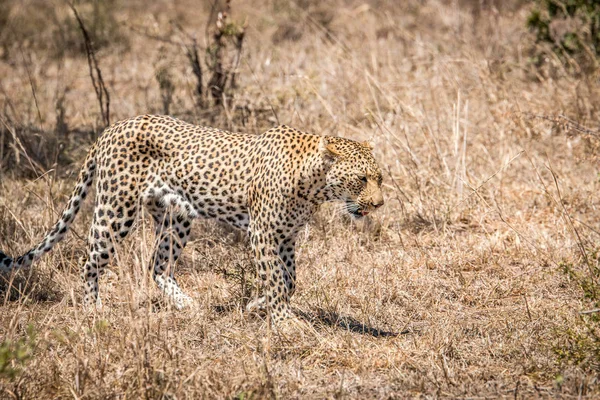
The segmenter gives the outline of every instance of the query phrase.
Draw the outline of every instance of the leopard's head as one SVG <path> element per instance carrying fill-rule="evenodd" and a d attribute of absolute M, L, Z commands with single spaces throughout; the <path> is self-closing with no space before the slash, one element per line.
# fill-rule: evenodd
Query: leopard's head
<path fill-rule="evenodd" d="M 319 147 L 320 152 L 328 166 L 325 189 L 327 193 L 328 200 L 336 200 L 344 202 L 346 211 L 355 218 L 361 218 L 383 205 L 384 201 L 381 188 L 382 184 L 382 175 L 381 170 L 374 158 L 371 145 L 366 142 L 362 143 L 347 139 L 336 137 L 322 137 Z"/>

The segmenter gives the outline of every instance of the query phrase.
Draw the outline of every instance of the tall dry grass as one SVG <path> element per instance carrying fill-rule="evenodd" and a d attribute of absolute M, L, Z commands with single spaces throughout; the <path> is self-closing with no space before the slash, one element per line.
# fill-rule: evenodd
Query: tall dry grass
<path fill-rule="evenodd" d="M 90 314 L 81 311 L 78 271 L 93 204 L 85 204 L 68 238 L 33 268 L 0 288 L 0 361 L 10 359 L 0 377 L 0 390 L 5 398 L 387 398 L 430 397 L 593 398 L 600 395 L 590 335 L 580 313 L 590 307 L 578 278 L 597 268 L 600 227 L 597 123 L 600 104 L 598 76 L 572 76 L 550 52 L 542 68 L 531 67 L 527 57 L 536 49 L 524 23 L 530 7 L 526 2 L 414 1 L 296 1 L 233 2 L 231 19 L 249 22 L 235 90 L 221 109 L 199 107 L 194 95 L 196 81 L 182 45 L 187 37 L 173 27 L 173 19 L 206 46 L 205 23 L 211 11 L 210 4 L 185 1 L 115 2 L 114 15 L 128 46 L 102 46 L 97 56 L 111 94 L 112 120 L 163 110 L 164 103 L 156 72 L 166 70 L 172 85 L 171 113 L 191 122 L 257 134 L 280 122 L 306 131 L 370 141 L 384 172 L 386 206 L 357 224 L 326 205 L 302 234 L 298 250 L 298 289 L 292 301 L 305 324 L 276 331 L 242 310 L 252 292 L 254 274 L 244 235 L 207 223 L 198 223 L 177 270 L 178 282 L 198 302 L 195 308 L 177 313 L 162 301 L 146 271 L 154 240 L 149 222 L 142 218 L 100 284 L 105 310 Z M 29 42 L 0 62 L 1 92 L 0 248 L 16 256 L 39 241 L 64 204 L 80 161 L 101 124 L 84 57 L 53 52 Z M 37 21 L 36 1 L 17 3 L 9 18 L 21 13 Z M 591 129 L 587 134 L 568 125 L 548 122 L 561 114 Z M 69 16 L 67 8 L 56 3 L 58 22 Z"/>

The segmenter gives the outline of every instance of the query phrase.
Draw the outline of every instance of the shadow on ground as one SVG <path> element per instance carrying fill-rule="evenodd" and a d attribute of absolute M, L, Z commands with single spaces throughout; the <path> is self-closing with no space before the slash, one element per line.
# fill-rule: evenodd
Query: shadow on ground
<path fill-rule="evenodd" d="M 412 333 L 413 329 L 406 329 L 399 332 L 388 331 L 373 327 L 359 321 L 349 316 L 343 316 L 338 313 L 318 308 L 314 311 L 308 312 L 294 308 L 294 313 L 300 318 L 318 328 L 320 326 L 328 326 L 375 337 L 396 337 L 407 334 Z M 240 306 L 234 303 L 225 305 L 217 305 L 213 306 L 213 310 L 217 313 L 227 313 Z M 253 312 L 252 315 L 262 318 L 266 318 L 264 311 L 262 312 Z"/>
<path fill-rule="evenodd" d="M 325 325 L 338 328 L 365 335 L 369 335 L 375 337 L 396 337 L 410 333 L 411 333 L 411 330 L 405 330 L 397 332 L 388 331 L 373 327 L 359 321 L 349 316 L 344 316 L 337 313 L 319 308 L 314 312 L 306 312 L 298 310 L 295 310 L 296 314 L 303 319 L 314 325 Z"/>
<path fill-rule="evenodd" d="M 29 270 L 11 274 L 0 274 L 0 303 L 27 301 L 36 303 L 43 302 L 57 303 L 62 300 L 63 294 L 51 278 L 46 274 L 30 269 Z"/>

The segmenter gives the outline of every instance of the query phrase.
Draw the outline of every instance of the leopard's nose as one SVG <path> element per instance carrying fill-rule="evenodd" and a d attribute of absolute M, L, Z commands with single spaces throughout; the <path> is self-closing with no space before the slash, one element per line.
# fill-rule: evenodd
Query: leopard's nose
<path fill-rule="evenodd" d="M 383 195 L 380 189 L 378 189 L 373 191 L 370 197 L 370 201 L 371 205 L 373 208 L 377 208 L 381 207 L 384 203 Z"/>
<path fill-rule="evenodd" d="M 374 208 L 378 208 L 382 206 L 384 203 L 384 201 L 382 197 L 381 199 L 380 199 L 373 201 L 372 200 L 372 205 Z"/>

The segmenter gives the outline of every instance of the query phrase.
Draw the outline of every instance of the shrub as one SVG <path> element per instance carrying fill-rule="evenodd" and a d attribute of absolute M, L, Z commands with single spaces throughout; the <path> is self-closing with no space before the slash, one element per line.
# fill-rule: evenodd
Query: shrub
<path fill-rule="evenodd" d="M 27 335 L 21 338 L 16 341 L 12 341 L 7 339 L 0 342 L 0 377 L 13 378 L 20 373 L 28 360 L 32 357 L 36 344 L 36 333 L 34 327 L 31 325 L 27 325 Z"/>
<path fill-rule="evenodd" d="M 600 255 L 597 250 L 590 253 L 583 268 L 575 268 L 571 263 L 562 263 L 563 272 L 580 288 L 583 297 L 582 302 L 586 310 L 581 311 L 577 322 L 562 332 L 564 340 L 556 344 L 555 351 L 560 361 L 565 364 L 577 366 L 585 370 L 594 371 L 600 371 Z"/>
<path fill-rule="evenodd" d="M 537 6 L 531 11 L 526 24 L 535 34 L 537 43 L 545 43 L 567 65 L 576 72 L 591 72 L 597 68 L 600 55 L 600 3 L 596 0 L 536 0 Z M 534 62 L 538 65 L 543 64 L 544 50 L 539 50 L 534 56 Z"/>

